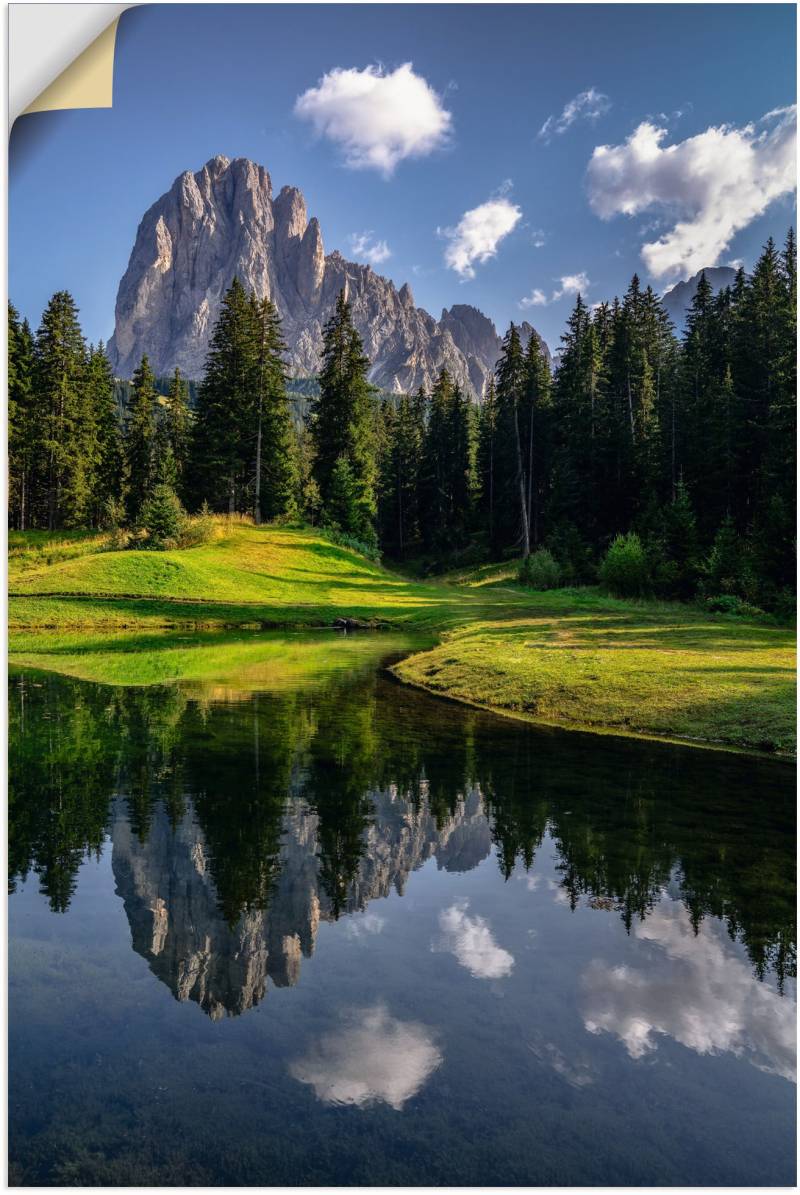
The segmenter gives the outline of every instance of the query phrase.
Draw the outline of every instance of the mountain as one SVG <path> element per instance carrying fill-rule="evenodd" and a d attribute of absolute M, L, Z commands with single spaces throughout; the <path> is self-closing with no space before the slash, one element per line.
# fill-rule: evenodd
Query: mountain
<path fill-rule="evenodd" d="M 201 378 L 209 339 L 223 295 L 235 275 L 260 297 L 270 297 L 281 315 L 293 376 L 309 376 L 318 372 L 323 327 L 342 288 L 351 301 L 354 320 L 372 364 L 371 381 L 390 392 L 412 392 L 421 386 L 429 389 L 443 365 L 479 398 L 499 356 L 501 342 L 493 323 L 476 308 L 461 304 L 443 311 L 439 322 L 415 303 L 408 283 L 397 289 L 393 282 L 375 273 L 370 266 L 347 261 L 337 250 L 326 256 L 319 222 L 308 216 L 302 192 L 286 185 L 274 199 L 270 177 L 264 168 L 247 159 L 216 156 L 196 173 L 184 172 L 143 217 L 117 296 L 114 333 L 107 348 L 117 376 L 128 379 L 146 352 L 157 374 L 168 374 L 177 366 L 191 379 Z M 534 330 L 525 323 L 520 327 L 525 343 Z"/>
<path fill-rule="evenodd" d="M 264 909 L 246 909 L 232 925 L 222 914 L 212 873 L 211 853 L 190 800 L 177 823 L 162 805 L 155 810 L 145 842 L 132 829 L 124 801 L 116 801 L 111 818 L 112 866 L 117 892 L 122 898 L 132 935 L 132 946 L 179 1001 L 193 1000 L 214 1020 L 246 1012 L 265 997 L 269 983 L 280 988 L 297 984 L 302 960 L 313 956 L 319 924 L 336 918 L 322 875 L 319 816 L 300 798 L 288 805 L 282 823 L 279 875 Z M 404 890 L 410 875 L 433 857 L 441 870 L 456 872 L 471 870 L 490 854 L 493 836 L 478 788 L 466 789 L 448 819 L 437 818 L 425 801 L 416 807 L 393 787 L 369 793 L 375 808 L 356 873 L 351 880 L 341 915 L 364 913 L 371 902 Z"/>
<path fill-rule="evenodd" d="M 686 281 L 678 282 L 663 295 L 662 302 L 678 333 L 684 330 L 686 323 L 686 313 L 696 293 L 699 282 L 703 272 L 715 292 L 733 285 L 737 271 L 731 267 L 714 267 L 702 270 Z"/>

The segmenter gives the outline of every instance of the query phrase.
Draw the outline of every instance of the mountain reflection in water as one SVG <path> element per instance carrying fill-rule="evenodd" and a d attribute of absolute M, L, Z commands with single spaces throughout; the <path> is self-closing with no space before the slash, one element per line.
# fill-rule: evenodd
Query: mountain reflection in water
<path fill-rule="evenodd" d="M 10 1154 L 13 1180 L 22 1185 L 647 1185 L 792 1184 L 794 1173 L 795 800 L 792 768 L 779 761 L 540 729 L 434 699 L 396 684 L 377 668 L 380 652 L 342 656 L 327 637 L 328 667 L 314 675 L 314 640 L 291 640 L 293 676 L 253 691 L 217 681 L 124 688 L 30 670 L 12 671 L 10 690 Z"/>
<path fill-rule="evenodd" d="M 757 977 L 773 971 L 780 989 L 795 969 L 792 816 L 786 767 L 763 761 L 670 747 L 549 733 L 441 704 L 423 738 L 417 722 L 421 697 L 378 675 L 308 693 L 258 693 L 226 702 L 191 698 L 178 687 L 110 688 L 47 674 L 21 674 L 11 684 L 11 736 L 14 767 L 10 822 L 12 879 L 35 871 L 54 911 L 67 908 L 81 861 L 111 834 L 113 872 L 131 927 L 134 947 L 180 1000 L 193 999 L 212 1017 L 243 1012 L 263 998 L 269 980 L 279 987 L 297 983 L 302 958 L 312 956 L 319 923 L 367 909 L 370 902 L 405 889 L 411 874 L 430 858 L 448 872 L 468 871 L 496 849 L 497 865 L 507 878 L 518 860 L 529 870 L 546 835 L 556 847 L 560 900 L 618 911 L 629 931 L 655 913 L 666 890 L 682 900 L 694 935 L 708 914 L 724 919 L 731 936 L 743 941 Z M 455 935 L 468 914 L 457 908 L 446 914 L 443 932 Z"/>

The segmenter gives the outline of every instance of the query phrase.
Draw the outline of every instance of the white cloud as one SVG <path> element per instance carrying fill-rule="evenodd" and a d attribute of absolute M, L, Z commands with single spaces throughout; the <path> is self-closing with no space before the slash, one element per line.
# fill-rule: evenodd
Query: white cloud
<path fill-rule="evenodd" d="M 611 104 L 609 98 L 592 86 L 587 90 L 576 95 L 564 106 L 560 116 L 550 115 L 539 130 L 538 137 L 549 144 L 554 135 L 563 135 L 578 119 L 596 120 L 610 110 Z"/>
<path fill-rule="evenodd" d="M 475 277 L 474 264 L 484 262 L 496 255 L 498 245 L 517 225 L 522 217 L 522 210 L 503 193 L 464 213 L 456 228 L 436 230 L 449 241 L 444 254 L 445 264 L 459 274 L 463 281 Z"/>
<path fill-rule="evenodd" d="M 532 241 L 534 248 L 542 248 L 546 243 L 547 236 L 545 231 L 541 229 L 536 229 L 532 231 Z"/>
<path fill-rule="evenodd" d="M 441 912 L 439 916 L 439 924 L 442 931 L 442 938 L 438 948 L 453 953 L 459 963 L 476 978 L 491 979 L 503 978 L 513 970 L 514 957 L 495 942 L 491 929 L 485 919 L 479 916 L 472 917 L 467 914 L 468 902 L 462 901 Z"/>
<path fill-rule="evenodd" d="M 452 116 L 443 106 L 441 99 L 424 78 L 414 73 L 413 63 L 406 63 L 388 72 L 380 65 L 369 65 L 362 70 L 355 68 L 334 68 L 298 98 L 294 107 L 295 114 L 310 121 L 318 135 L 325 136 L 343 148 L 345 164 L 354 169 L 376 169 L 388 178 L 403 159 L 427 155 L 446 144 L 451 130 Z"/>
<path fill-rule="evenodd" d="M 727 1052 L 747 1059 L 758 1068 L 795 1082 L 795 1031 L 796 1009 L 794 1003 L 754 977 L 749 965 L 733 951 L 721 925 L 706 921 L 695 937 L 685 905 L 666 900 L 645 922 L 635 925 L 634 934 L 655 949 L 645 970 L 624 966 L 610 967 L 596 960 L 589 966 L 581 982 L 586 994 L 583 1010 L 584 1024 L 591 1033 L 609 1032 L 618 1037 L 633 1060 L 657 1049 L 657 1035 L 666 1035 L 701 1055 Z"/>
<path fill-rule="evenodd" d="M 640 254 L 649 272 L 657 278 L 691 274 L 716 264 L 736 233 L 764 212 L 772 201 L 794 190 L 796 179 L 796 108 L 792 107 L 768 113 L 760 121 L 738 128 L 730 125 L 714 126 L 681 142 L 664 146 L 667 130 L 647 121 L 640 124 L 622 145 L 595 147 L 587 169 L 589 200 L 594 211 L 605 221 L 619 214 L 632 216 L 652 208 L 660 208 L 670 216 L 673 226 L 657 239 L 643 245 Z"/>
<path fill-rule="evenodd" d="M 576 274 L 561 276 L 558 287 L 552 291 L 549 297 L 539 288 L 534 288 L 530 295 L 520 300 L 518 306 L 523 309 L 535 306 L 545 306 L 558 301 L 566 296 L 573 295 L 586 292 L 591 284 L 586 272 L 582 271 Z"/>
<path fill-rule="evenodd" d="M 356 258 L 365 260 L 374 266 L 385 262 L 391 255 L 391 251 L 385 240 L 375 240 L 373 231 L 369 230 L 362 233 L 353 233 L 348 238 L 351 249 Z"/>
<path fill-rule="evenodd" d="M 415 1022 L 405 1022 L 391 1016 L 382 1004 L 370 1008 L 354 1011 L 343 1028 L 323 1036 L 308 1051 L 304 1057 L 291 1063 L 288 1069 L 293 1078 L 312 1087 L 317 1097 L 325 1103 L 363 1107 L 379 1100 L 398 1110 L 418 1092 L 430 1075 L 442 1063 L 442 1055 L 426 1026 Z"/>

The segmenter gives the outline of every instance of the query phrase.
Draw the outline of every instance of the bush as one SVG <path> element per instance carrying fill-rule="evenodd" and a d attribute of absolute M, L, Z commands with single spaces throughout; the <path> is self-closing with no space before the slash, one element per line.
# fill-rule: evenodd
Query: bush
<path fill-rule="evenodd" d="M 332 544 L 344 547 L 357 552 L 376 562 L 380 562 L 381 554 L 376 541 L 368 543 L 358 539 L 354 536 L 341 531 L 337 528 L 323 527 L 325 536 Z"/>
<path fill-rule="evenodd" d="M 523 562 L 519 570 L 518 579 L 520 583 L 534 590 L 548 590 L 558 588 L 561 582 L 562 573 L 560 565 L 546 548 L 540 548 Z"/>
<path fill-rule="evenodd" d="M 743 600 L 734 594 L 722 594 L 707 598 L 705 602 L 705 609 L 710 612 L 747 617 L 758 617 L 763 616 L 764 612 L 761 608 Z"/>
<path fill-rule="evenodd" d="M 638 535 L 631 533 L 627 535 L 618 535 L 611 544 L 599 570 L 600 581 L 615 597 L 640 597 L 646 594 L 650 587 L 650 571 L 646 553 Z"/>
<path fill-rule="evenodd" d="M 187 516 L 175 492 L 167 485 L 161 484 L 156 486 L 142 507 L 140 522 L 147 535 L 147 546 L 161 550 L 177 546 L 181 536 L 185 531 L 187 523 Z"/>
<path fill-rule="evenodd" d="M 185 548 L 200 546 L 210 542 L 217 537 L 219 530 L 218 522 L 211 513 L 205 501 L 203 506 L 198 514 L 187 519 L 183 528 L 178 537 L 178 547 Z"/>

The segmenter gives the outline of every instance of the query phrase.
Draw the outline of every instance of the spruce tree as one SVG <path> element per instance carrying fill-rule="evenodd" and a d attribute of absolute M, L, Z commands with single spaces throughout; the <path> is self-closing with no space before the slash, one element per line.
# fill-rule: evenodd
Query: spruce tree
<path fill-rule="evenodd" d="M 9 515 L 12 525 L 23 531 L 30 525 L 35 496 L 32 492 L 35 479 L 34 469 L 39 435 L 36 418 L 34 383 L 34 341 L 27 320 L 20 320 L 16 310 L 9 302 L 8 309 L 8 454 L 9 482 L 8 487 Z"/>
<path fill-rule="evenodd" d="M 193 425 L 189 487 L 195 507 L 206 500 L 213 511 L 243 511 L 251 498 L 257 421 L 259 348 L 254 326 L 252 303 L 239 280 L 235 278 L 222 300 L 219 316 L 212 332 L 205 367 L 205 374 L 198 392 L 196 418 Z"/>
<path fill-rule="evenodd" d="M 369 361 L 364 355 L 361 339 L 353 325 L 351 308 L 343 290 L 338 297 L 333 314 L 324 331 L 319 395 L 313 402 L 310 415 L 310 428 L 314 454 L 313 472 L 321 497 L 323 518 L 332 517 L 334 469 L 338 467 L 341 477 L 343 466 L 338 463 L 344 459 L 354 489 L 357 514 L 352 517 L 354 525 L 344 529 L 366 542 L 371 542 L 375 535 L 377 465 L 375 427 L 372 393 L 368 378 Z"/>
<path fill-rule="evenodd" d="M 36 419 L 39 425 L 39 450 L 42 460 L 46 528 L 53 530 L 62 525 L 64 518 L 80 521 L 89 497 L 85 473 L 86 401 L 85 381 L 86 349 L 78 318 L 78 311 L 70 292 L 62 291 L 53 295 L 44 312 L 36 336 L 34 354 L 34 380 Z"/>
<path fill-rule="evenodd" d="M 521 428 L 521 413 L 526 391 L 526 373 L 525 360 L 517 327 L 512 323 L 503 341 L 501 356 L 496 369 L 497 431 L 497 453 L 503 484 L 497 496 L 496 509 L 496 533 L 499 547 L 507 548 L 521 543 L 523 560 L 530 555 L 530 530 L 528 518 L 528 488 Z"/>
<path fill-rule="evenodd" d="M 256 524 L 296 510 L 300 468 L 296 435 L 293 428 L 286 386 L 284 359 L 286 348 L 282 335 L 280 318 L 274 305 L 268 298 L 260 302 L 253 296 L 250 301 L 257 345 L 257 369 L 255 415 L 254 491 L 253 514 Z"/>
<path fill-rule="evenodd" d="M 96 433 L 96 457 L 91 506 L 91 521 L 96 527 L 103 520 L 110 505 L 119 501 L 123 497 L 124 453 L 113 372 L 102 341 L 97 346 L 90 348 L 87 366 L 87 390 L 93 410 Z"/>
<path fill-rule="evenodd" d="M 155 387 L 155 377 L 146 354 L 133 374 L 131 391 L 125 420 L 124 441 L 127 490 L 125 500 L 128 520 L 133 525 L 137 525 L 144 504 L 151 494 L 155 485 L 162 483 L 163 469 L 163 455 L 156 451 L 162 445 L 157 439 L 156 411 L 157 395 Z"/>

